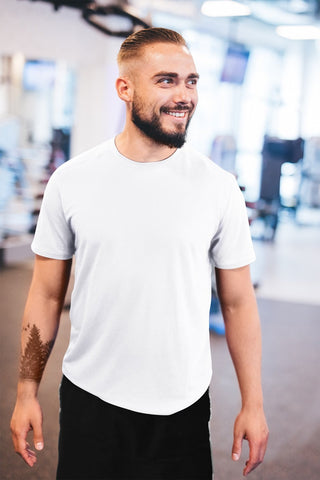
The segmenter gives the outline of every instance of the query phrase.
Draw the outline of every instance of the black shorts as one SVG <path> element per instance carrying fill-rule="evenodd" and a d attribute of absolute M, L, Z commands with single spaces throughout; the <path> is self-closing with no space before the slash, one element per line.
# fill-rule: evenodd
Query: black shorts
<path fill-rule="evenodd" d="M 172 415 L 153 415 L 138 413 L 109 404 L 90 394 L 71 383 L 67 378 L 63 377 L 60 389 L 60 400 L 61 404 L 60 419 L 59 455 L 57 480 L 132 480 L 212 480 L 211 448 L 209 434 L 210 403 L 208 390 L 196 403 L 185 409 Z"/>

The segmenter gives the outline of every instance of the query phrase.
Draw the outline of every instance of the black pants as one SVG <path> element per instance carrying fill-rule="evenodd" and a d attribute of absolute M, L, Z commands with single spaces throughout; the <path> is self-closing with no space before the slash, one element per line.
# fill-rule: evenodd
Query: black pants
<path fill-rule="evenodd" d="M 57 480 L 119 480 L 212 480 L 211 450 L 209 436 L 210 401 L 208 391 L 192 406 L 172 415 L 151 415 L 134 412 L 107 403 L 72 384 L 67 378 L 63 377 L 60 392 L 61 409 L 60 419 L 59 456 Z"/>

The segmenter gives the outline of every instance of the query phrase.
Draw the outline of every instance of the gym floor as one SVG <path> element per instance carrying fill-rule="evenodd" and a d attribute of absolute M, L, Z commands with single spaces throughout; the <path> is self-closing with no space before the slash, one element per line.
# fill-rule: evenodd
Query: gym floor
<path fill-rule="evenodd" d="M 265 399 L 265 407 L 270 429 L 269 447 L 263 464 L 249 476 L 254 480 L 318 480 L 320 469 L 320 386 L 318 369 L 320 356 L 319 340 L 320 336 L 320 224 L 309 222 L 299 226 L 288 219 L 280 223 L 274 242 L 255 241 L 257 260 L 252 268 L 253 281 L 258 284 L 257 292 L 263 335 L 263 380 Z M 39 393 L 44 415 L 45 450 L 40 453 L 36 466 L 30 470 L 13 451 L 9 430 L 9 421 L 14 404 L 18 364 L 20 321 L 32 272 L 32 259 L 17 262 L 11 261 L 0 272 L 0 358 L 1 362 L 0 443 L 0 478 L 4 480 L 54 480 L 57 459 L 58 419 L 58 388 L 61 376 L 61 361 L 68 342 L 69 330 L 68 310 L 63 311 L 58 338 L 45 372 Z M 215 476 L 215 480 L 236 480 L 241 478 L 248 451 L 245 444 L 242 458 L 237 464 L 230 460 L 231 452 L 233 422 L 240 404 L 237 382 L 227 348 L 224 336 L 211 333 L 211 342 L 213 362 L 213 379 L 210 387 L 212 407 L 211 430 Z"/>

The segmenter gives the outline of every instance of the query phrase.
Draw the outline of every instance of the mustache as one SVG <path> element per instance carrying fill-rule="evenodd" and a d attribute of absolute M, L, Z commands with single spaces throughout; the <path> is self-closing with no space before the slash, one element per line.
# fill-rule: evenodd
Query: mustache
<path fill-rule="evenodd" d="M 194 109 L 194 105 L 192 104 L 188 105 L 184 104 L 178 104 L 171 107 L 167 106 L 165 106 L 161 107 L 160 111 L 167 113 L 171 111 L 185 111 L 192 112 Z"/>

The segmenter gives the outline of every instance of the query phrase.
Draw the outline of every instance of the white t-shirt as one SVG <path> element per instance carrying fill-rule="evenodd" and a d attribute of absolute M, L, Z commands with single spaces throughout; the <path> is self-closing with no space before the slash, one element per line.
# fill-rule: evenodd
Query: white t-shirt
<path fill-rule="evenodd" d="M 178 150 L 170 157 L 162 161 L 143 163 L 131 160 L 120 154 L 111 139 L 63 164 L 52 176 L 47 186 L 32 247 L 35 254 L 56 259 L 68 259 L 76 255 L 75 282 L 71 303 L 71 338 L 63 363 L 63 372 L 74 384 L 112 404 L 138 412 L 167 415 L 184 409 L 199 399 L 208 387 L 211 379 L 211 362 L 209 336 L 209 312 L 211 293 L 211 261 L 217 268 L 230 269 L 247 265 L 255 259 L 250 235 L 244 200 L 234 177 L 188 146 Z"/>

